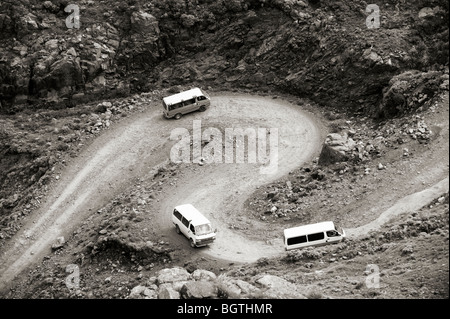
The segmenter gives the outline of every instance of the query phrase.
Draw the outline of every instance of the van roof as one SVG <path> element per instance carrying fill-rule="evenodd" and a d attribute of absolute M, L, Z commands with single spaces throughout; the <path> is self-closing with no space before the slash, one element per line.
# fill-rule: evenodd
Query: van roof
<path fill-rule="evenodd" d="M 299 226 L 287 229 L 284 230 L 284 235 L 287 239 L 288 238 L 296 236 L 300 236 L 314 233 L 326 231 L 335 229 L 334 223 L 331 221 L 324 221 L 326 222 L 322 222 L 313 224 Z"/>
<path fill-rule="evenodd" d="M 177 206 L 174 208 L 179 211 L 187 220 L 191 221 L 191 224 L 194 226 L 202 225 L 206 224 L 210 224 L 210 221 L 192 205 L 190 204 L 185 204 Z"/>
<path fill-rule="evenodd" d="M 194 97 L 200 96 L 204 95 L 200 88 L 195 88 L 185 91 L 166 97 L 163 98 L 163 101 L 167 104 L 165 105 L 170 105 L 174 104 L 191 99 Z"/>

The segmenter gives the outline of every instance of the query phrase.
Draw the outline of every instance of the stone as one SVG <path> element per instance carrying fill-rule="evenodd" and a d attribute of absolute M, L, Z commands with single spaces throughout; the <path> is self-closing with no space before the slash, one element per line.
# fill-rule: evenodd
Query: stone
<path fill-rule="evenodd" d="M 180 299 L 180 293 L 169 286 L 161 286 L 163 287 L 159 287 L 158 294 L 158 299 Z"/>
<path fill-rule="evenodd" d="M 347 156 L 341 151 L 339 151 L 332 147 L 326 144 L 324 144 L 321 151 L 318 164 L 324 166 L 322 165 L 327 165 L 339 162 L 343 162 L 348 160 L 348 156 Z"/>
<path fill-rule="evenodd" d="M 185 281 L 189 280 L 191 275 L 187 271 L 186 269 L 179 267 L 176 267 L 172 268 L 168 268 L 160 270 L 157 275 L 157 280 L 156 280 L 158 285 L 165 283 L 171 283 L 181 281 Z"/>
<path fill-rule="evenodd" d="M 135 32 L 147 35 L 148 36 L 157 38 L 160 32 L 159 28 L 158 21 L 154 16 L 146 12 L 142 11 L 138 11 L 132 13 L 131 20 L 132 30 Z"/>
<path fill-rule="evenodd" d="M 180 293 L 181 297 L 185 299 L 205 299 L 216 298 L 218 293 L 218 289 L 216 285 L 212 282 L 208 281 L 189 281 L 182 286 Z"/>
<path fill-rule="evenodd" d="M 414 248 L 409 244 L 407 245 L 403 248 L 401 252 L 403 256 L 404 255 L 408 255 L 413 253 L 414 252 Z"/>
<path fill-rule="evenodd" d="M 306 299 L 306 297 L 298 291 L 297 286 L 280 277 L 272 275 L 263 275 L 255 279 L 255 283 L 259 285 L 263 288 L 266 288 L 263 291 L 264 296 L 274 299 Z"/>
<path fill-rule="evenodd" d="M 348 153 L 353 150 L 356 146 L 356 142 L 345 133 L 342 135 L 338 133 L 332 133 L 328 134 L 324 144 L 318 161 L 319 165 L 327 165 L 332 164 L 338 162 L 343 162 L 349 159 Z"/>
<path fill-rule="evenodd" d="M 55 243 L 52 244 L 52 250 L 56 250 L 63 247 L 65 243 L 65 240 L 63 236 L 57 238 Z"/>
<path fill-rule="evenodd" d="M 154 290 L 141 285 L 138 285 L 132 289 L 128 297 L 130 299 L 156 299 L 157 297 L 157 295 L 155 291 Z"/>
<path fill-rule="evenodd" d="M 234 280 L 233 283 L 240 289 L 242 294 L 255 294 L 259 292 L 261 290 L 259 289 L 253 285 L 245 281 L 238 279 L 236 280 Z"/>
<path fill-rule="evenodd" d="M 197 269 L 191 274 L 191 278 L 198 281 L 199 280 L 212 281 L 216 279 L 217 277 L 213 272 L 206 270 L 201 269 Z"/>
<path fill-rule="evenodd" d="M 439 10 L 439 7 L 434 8 L 434 9 L 430 7 L 424 7 L 419 11 L 418 16 L 420 19 L 433 18 Z"/>
<path fill-rule="evenodd" d="M 219 290 L 219 295 L 227 299 L 239 299 L 241 295 L 241 290 L 235 283 L 231 282 L 221 282 L 218 288 Z"/>

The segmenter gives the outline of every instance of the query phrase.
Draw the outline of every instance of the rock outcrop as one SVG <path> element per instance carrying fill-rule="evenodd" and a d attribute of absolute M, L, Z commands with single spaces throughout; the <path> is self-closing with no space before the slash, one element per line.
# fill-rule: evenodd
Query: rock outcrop
<path fill-rule="evenodd" d="M 190 274 L 186 269 L 179 267 L 161 269 L 155 276 L 148 279 L 145 285 L 139 285 L 133 288 L 129 295 L 130 299 L 223 299 L 250 298 L 289 299 L 303 299 L 307 298 L 302 293 L 302 287 L 289 282 L 283 278 L 273 275 L 259 275 L 252 277 L 250 281 L 246 281 L 228 276 L 225 273 L 218 276 L 208 270 L 197 269 Z"/>
<path fill-rule="evenodd" d="M 349 155 L 353 150 L 356 145 L 355 141 L 350 137 L 346 134 L 342 135 L 337 133 L 330 133 L 327 137 L 323 146 L 321 153 L 319 157 L 319 165 L 326 165 L 338 162 L 343 162 L 349 159 Z"/>
<path fill-rule="evenodd" d="M 410 106 L 409 90 L 397 93 L 399 79 L 394 77 L 411 70 L 436 71 L 448 76 L 448 33 L 448 6 L 441 0 L 433 7 L 421 7 L 419 3 L 382 8 L 385 19 L 377 31 L 363 27 L 367 15 L 358 1 L 337 2 L 329 0 L 317 2 L 305 1 L 285 1 L 241 0 L 220 2 L 174 1 L 133 1 L 133 5 L 109 0 L 101 2 L 83 1 L 78 6 L 80 28 L 69 28 L 65 21 L 76 12 L 65 12 L 65 2 L 24 0 L 17 2 L 8 0 L 0 3 L 0 99 L 2 110 L 8 111 L 19 105 L 26 103 L 44 106 L 58 104 L 69 106 L 88 100 L 139 92 L 147 92 L 156 88 L 183 85 L 203 85 L 226 89 L 240 87 L 267 91 L 275 89 L 312 99 L 323 104 L 356 110 L 362 109 L 372 115 L 392 116 Z M 423 92 L 426 101 L 433 98 L 428 89 Z M 425 86 L 434 90 L 434 82 L 430 78 Z M 377 105 L 383 96 L 379 111 L 372 105 Z M 407 16 L 411 23 L 404 24 Z"/>

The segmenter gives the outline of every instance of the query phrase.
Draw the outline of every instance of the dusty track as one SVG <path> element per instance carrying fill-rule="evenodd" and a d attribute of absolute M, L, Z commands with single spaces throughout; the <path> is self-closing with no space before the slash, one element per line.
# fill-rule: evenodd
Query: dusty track
<path fill-rule="evenodd" d="M 220 230 L 217 241 L 210 249 L 202 251 L 221 258 L 240 261 L 252 261 L 259 257 L 276 253 L 280 248 L 260 242 L 252 242 L 223 226 L 227 214 L 236 214 L 245 197 L 259 185 L 266 183 L 283 175 L 318 153 L 323 135 L 317 123 L 297 106 L 278 100 L 246 96 L 218 96 L 213 98 L 213 105 L 206 113 L 194 113 L 184 117 L 178 121 L 162 119 L 160 108 L 153 109 L 141 114 L 137 114 L 123 121 L 118 125 L 100 135 L 79 157 L 69 164 L 62 177 L 41 208 L 13 239 L 2 253 L 0 262 L 1 266 L 0 285 L 5 285 L 32 263 L 38 261 L 49 252 L 51 243 L 59 236 L 69 234 L 77 224 L 109 201 L 137 178 L 146 176 L 158 165 L 168 161 L 171 147 L 175 143 L 169 139 L 172 130 L 179 127 L 192 128 L 193 120 L 202 120 L 202 128 L 213 126 L 250 128 L 277 128 L 279 132 L 279 151 L 278 170 L 273 174 L 268 175 L 260 174 L 259 168 L 261 164 L 217 164 L 210 166 L 199 175 L 182 186 L 176 192 L 168 194 L 161 204 L 159 221 L 161 231 L 176 241 L 185 242 L 184 238 L 172 236 L 174 232 L 170 219 L 170 209 L 175 204 L 189 201 L 206 213 Z M 239 194 L 237 201 L 229 199 Z"/>
<path fill-rule="evenodd" d="M 176 185 L 164 187 L 153 207 L 158 213 L 155 223 L 162 233 L 171 243 L 192 251 L 185 238 L 175 233 L 170 217 L 172 206 L 190 202 L 204 212 L 219 230 L 216 242 L 208 247 L 197 250 L 193 254 L 207 254 L 212 257 L 236 262 L 252 262 L 262 257 L 275 256 L 284 252 L 280 234 L 275 234 L 269 230 L 261 235 L 261 240 L 251 240 L 245 236 L 245 230 L 234 230 L 229 228 L 229 216 L 239 216 L 245 200 L 258 187 L 285 175 L 318 154 L 326 131 L 322 125 L 300 107 L 281 100 L 243 95 L 235 96 L 213 96 L 213 105 L 206 113 L 194 113 L 184 117 L 180 121 L 162 119 L 160 108 L 153 108 L 143 113 L 136 114 L 122 121 L 96 138 L 76 159 L 69 163 L 57 184 L 49 194 L 47 200 L 5 248 L 0 257 L 0 288 L 3 288 L 25 269 L 49 253 L 51 243 L 60 235 L 67 236 L 83 220 L 110 201 L 138 178 L 149 176 L 159 165 L 168 162 L 171 148 L 175 142 L 169 139 L 172 130 L 181 127 L 192 129 L 193 120 L 202 120 L 202 130 L 209 127 L 274 128 L 279 129 L 278 170 L 273 174 L 260 174 L 261 164 L 210 164 L 202 166 L 195 164 L 177 178 Z M 355 237 L 376 229 L 393 217 L 421 207 L 437 196 L 448 191 L 448 178 L 399 200 L 381 213 L 377 219 L 360 227 L 346 230 L 349 236 Z"/>

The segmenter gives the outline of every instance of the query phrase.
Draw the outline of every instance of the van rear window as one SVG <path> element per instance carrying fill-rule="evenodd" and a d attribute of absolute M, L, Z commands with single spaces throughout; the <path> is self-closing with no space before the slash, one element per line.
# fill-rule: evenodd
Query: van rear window
<path fill-rule="evenodd" d="M 295 237 L 289 238 L 287 240 L 287 245 L 293 245 L 307 242 L 306 234 L 302 236 Z"/>
<path fill-rule="evenodd" d="M 308 235 L 308 240 L 309 242 L 313 241 L 320 240 L 324 239 L 324 233 L 322 232 L 318 233 Z"/>

